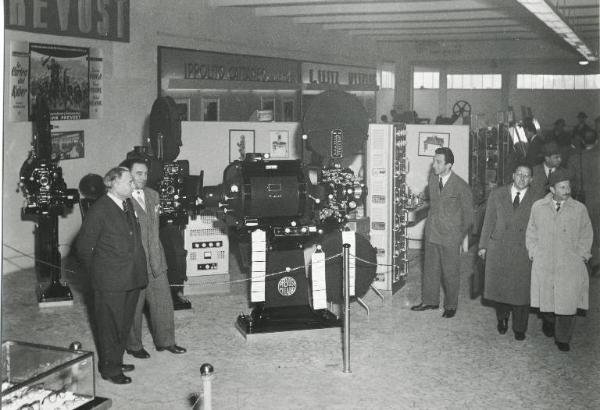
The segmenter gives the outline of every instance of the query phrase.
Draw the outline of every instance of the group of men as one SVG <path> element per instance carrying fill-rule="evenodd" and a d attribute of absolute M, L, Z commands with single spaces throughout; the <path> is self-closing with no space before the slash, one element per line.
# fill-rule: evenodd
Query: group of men
<path fill-rule="evenodd" d="M 123 373 L 134 370 L 134 365 L 122 363 L 125 351 L 136 358 L 146 359 L 151 356 L 144 348 L 142 342 L 142 318 L 144 309 L 147 304 L 150 317 L 150 328 L 157 351 L 168 351 L 175 354 L 185 353 L 186 349 L 175 344 L 173 303 L 167 276 L 167 267 L 165 253 L 159 238 L 159 197 L 157 192 L 146 186 L 149 166 L 141 159 L 128 159 L 119 166 L 108 171 L 104 178 L 107 193 L 95 201 L 85 216 L 77 241 L 77 251 L 84 267 L 91 276 L 91 285 L 94 292 L 93 315 L 95 321 L 99 370 L 102 378 L 116 384 L 128 384 L 133 380 Z"/>
<path fill-rule="evenodd" d="M 598 225 L 593 226 L 589 215 L 598 211 L 599 188 L 593 193 L 588 191 L 589 186 L 577 184 L 577 176 L 586 181 L 588 168 L 575 168 L 571 171 L 560 167 L 561 155 L 556 142 L 542 145 L 543 163 L 535 165 L 522 161 L 514 167 L 511 183 L 494 189 L 489 195 L 479 242 L 478 256 L 485 260 L 485 275 L 484 298 L 495 302 L 498 333 L 507 333 L 509 319 L 512 311 L 512 329 L 516 340 L 525 340 L 530 307 L 539 309 L 544 335 L 554 338 L 559 351 L 569 351 L 578 309 L 588 309 L 589 273 L 598 271 Z M 430 201 L 430 208 L 425 227 L 425 259 L 422 277 L 422 299 L 420 304 L 410 307 L 414 311 L 423 311 L 440 308 L 440 283 L 445 294 L 443 318 L 451 318 L 456 315 L 460 280 L 460 245 L 472 227 L 474 214 L 471 190 L 467 183 L 453 172 L 454 156 L 449 148 L 443 147 L 436 150 L 427 189 Z M 586 206 L 572 197 L 572 182 L 580 192 L 585 192 Z M 595 162 L 585 166 L 599 168 L 600 162 L 597 156 Z M 588 199 L 595 201 L 595 205 L 588 205 Z M 580 164 L 588 164 L 587 159 L 582 159 Z M 599 149 L 594 139 L 594 151 Z M 591 252 L 594 246 L 594 259 Z"/>

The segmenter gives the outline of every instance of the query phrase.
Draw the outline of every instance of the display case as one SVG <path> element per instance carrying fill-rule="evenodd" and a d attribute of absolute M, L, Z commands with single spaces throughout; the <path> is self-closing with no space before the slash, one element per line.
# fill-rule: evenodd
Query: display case
<path fill-rule="evenodd" d="M 53 409 L 63 410 L 96 408 L 94 376 L 94 366 L 93 353 L 79 350 L 72 350 L 42 345 L 13 341 L 4 341 L 2 345 L 2 377 L 1 408 L 5 410 L 34 409 L 38 410 Z"/>
<path fill-rule="evenodd" d="M 367 155 L 367 184 L 368 188 L 367 211 L 371 223 L 370 228 L 370 234 L 371 242 L 377 250 L 377 275 L 374 285 L 377 289 L 394 292 L 401 288 L 406 281 L 409 262 L 407 255 L 408 249 L 407 227 L 409 223 L 410 209 L 413 204 L 409 188 L 406 183 L 406 177 L 409 166 L 406 154 L 406 128 L 404 124 L 370 124 Z"/>

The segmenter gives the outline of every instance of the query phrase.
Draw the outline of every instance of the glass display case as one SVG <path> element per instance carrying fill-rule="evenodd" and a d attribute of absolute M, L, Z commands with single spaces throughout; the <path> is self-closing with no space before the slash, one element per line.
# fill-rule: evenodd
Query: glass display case
<path fill-rule="evenodd" d="M 39 410 L 51 409 L 68 410 L 73 409 L 96 408 L 93 404 L 95 400 L 94 367 L 93 353 L 79 350 L 72 350 L 49 346 L 13 341 L 4 341 L 2 345 L 2 378 L 1 409 L 6 410 L 34 409 Z"/>

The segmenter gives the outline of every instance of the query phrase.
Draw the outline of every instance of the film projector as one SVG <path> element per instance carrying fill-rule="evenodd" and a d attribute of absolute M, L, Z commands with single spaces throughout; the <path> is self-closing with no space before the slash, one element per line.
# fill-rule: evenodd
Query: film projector
<path fill-rule="evenodd" d="M 250 300 L 254 307 L 250 315 L 242 314 L 237 318 L 236 326 L 243 335 L 284 331 L 341 327 L 341 320 L 328 309 L 328 304 L 341 304 L 343 300 L 342 283 L 342 252 L 344 243 L 350 243 L 351 296 L 363 297 L 376 275 L 376 251 L 365 237 L 346 228 L 349 216 L 365 199 L 364 184 L 349 165 L 356 155 L 363 153 L 368 133 L 368 115 L 356 97 L 340 91 L 327 91 L 316 97 L 307 111 L 302 122 L 302 160 L 272 160 L 267 154 L 248 153 L 244 160 L 233 161 L 224 171 L 223 183 L 218 187 L 204 187 L 204 202 L 207 207 L 218 206 L 218 215 L 240 239 L 250 241 Z"/>
<path fill-rule="evenodd" d="M 37 292 L 38 301 L 41 306 L 52 304 L 71 304 L 73 298 L 70 288 L 60 282 L 61 274 L 61 255 L 59 251 L 58 222 L 58 215 L 65 216 L 79 199 L 78 189 L 68 189 L 62 175 L 62 168 L 58 166 L 58 159 L 53 158 L 52 152 L 50 114 L 47 102 L 42 96 L 37 96 L 32 111 L 32 117 L 33 137 L 32 148 L 22 166 L 19 175 L 19 189 L 25 197 L 25 203 L 21 213 L 21 220 L 30 220 L 35 222 L 35 266 L 37 279 L 39 284 Z"/>

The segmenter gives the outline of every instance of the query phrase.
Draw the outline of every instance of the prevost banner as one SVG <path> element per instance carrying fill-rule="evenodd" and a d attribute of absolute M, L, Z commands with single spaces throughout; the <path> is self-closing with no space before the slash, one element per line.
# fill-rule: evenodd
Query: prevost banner
<path fill-rule="evenodd" d="M 377 88 L 377 72 L 376 68 L 325 64 L 308 62 L 302 62 L 302 83 L 306 85 L 311 85 L 348 86 L 348 88 L 357 87 L 357 88 L 370 87 Z"/>
<path fill-rule="evenodd" d="M 5 28 L 15 30 L 54 35 L 89 38 L 113 41 L 129 42 L 130 22 L 130 0 L 4 0 Z"/>
<path fill-rule="evenodd" d="M 165 47 L 159 47 L 158 51 L 159 57 L 159 66 L 162 90 L 167 90 L 169 86 L 169 80 L 213 80 L 226 82 L 237 81 L 255 83 L 269 83 L 273 82 L 295 84 L 299 84 L 299 62 L 294 60 L 246 55 L 213 52 Z"/>

